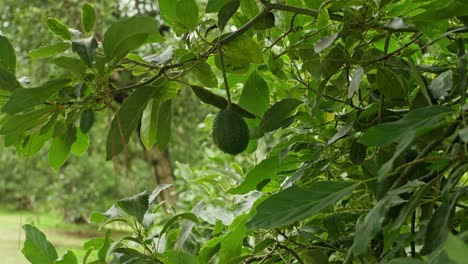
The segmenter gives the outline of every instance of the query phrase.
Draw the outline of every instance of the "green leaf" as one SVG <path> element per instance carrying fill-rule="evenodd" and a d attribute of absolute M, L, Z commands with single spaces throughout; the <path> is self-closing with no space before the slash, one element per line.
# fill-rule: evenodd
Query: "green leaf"
<path fill-rule="evenodd" d="M 324 77 L 327 78 L 331 76 L 337 72 L 343 65 L 345 63 L 346 57 L 345 48 L 340 44 L 338 44 L 324 57 L 321 63 L 323 74 L 324 72 Z M 317 65 L 314 67 L 318 67 Z"/>
<path fill-rule="evenodd" d="M 245 194 L 257 188 L 257 185 L 266 180 L 274 178 L 277 176 L 278 158 L 277 156 L 273 156 L 262 161 L 258 164 L 251 170 L 247 174 L 244 181 L 238 186 L 227 191 L 232 194 Z"/>
<path fill-rule="evenodd" d="M 82 112 L 80 119 L 80 128 L 83 133 L 86 134 L 89 132 L 92 127 L 95 120 L 95 116 L 93 110 L 91 109 L 86 109 L 86 110 Z"/>
<path fill-rule="evenodd" d="M 429 86 L 429 90 L 431 94 L 434 99 L 443 99 L 447 96 L 448 96 L 450 91 L 452 90 L 453 82 L 453 75 L 451 69 L 440 74 L 434 79 L 432 81 L 430 85 Z"/>
<path fill-rule="evenodd" d="M 191 85 L 191 87 L 196 96 L 203 102 L 207 104 L 209 104 L 218 108 L 219 109 L 226 109 L 227 105 L 227 100 L 223 97 L 220 96 L 213 93 L 208 90 L 198 86 Z M 256 118 L 256 116 L 238 105 L 234 103 L 232 105 L 232 109 L 241 115 L 242 117 L 247 118 Z"/>
<path fill-rule="evenodd" d="M 28 53 L 29 57 L 33 59 L 42 58 L 48 58 L 60 53 L 61 53 L 69 49 L 71 45 L 69 44 L 71 43 L 63 42 L 60 42 L 52 44 L 46 45 L 34 50 L 32 50 Z"/>
<path fill-rule="evenodd" d="M 257 22 L 253 25 L 253 28 L 256 30 L 265 30 L 276 27 L 275 26 L 275 17 L 273 13 L 271 12 L 269 12 Z"/>
<path fill-rule="evenodd" d="M 459 237 L 455 236 L 450 233 L 449 234 L 444 246 L 444 250 L 446 251 L 449 258 L 453 261 L 458 264 L 462 264 L 465 263 L 468 258 L 467 244 Z"/>
<path fill-rule="evenodd" d="M 205 243 L 203 245 L 199 252 L 200 252 L 198 256 L 198 261 L 201 263 L 209 263 L 209 261 L 213 256 L 219 249 L 219 247 L 220 243 L 224 240 L 224 236 L 220 236 L 218 237 L 214 237 Z"/>
<path fill-rule="evenodd" d="M 392 260 L 386 263 L 390 264 L 422 264 L 426 263 L 418 259 L 410 258 L 397 258 Z"/>
<path fill-rule="evenodd" d="M 443 124 L 446 117 L 454 112 L 450 107 L 434 105 L 422 108 L 419 108 L 411 111 L 398 121 L 385 123 L 372 127 L 363 134 L 358 140 L 359 143 L 370 146 L 380 147 L 391 143 L 400 141 L 405 137 L 413 133 L 417 135 L 421 135 L 429 132 L 433 129 Z"/>
<path fill-rule="evenodd" d="M 29 110 L 35 106 L 42 104 L 51 97 L 68 84 L 72 80 L 64 78 L 60 78 L 58 79 L 54 79 L 47 82 L 38 87 L 32 88 L 16 89 L 7 102 L 3 108 L 2 111 L 10 115 Z"/>
<path fill-rule="evenodd" d="M 443 202 L 435 211 L 427 227 L 423 246 L 421 250 L 421 255 L 426 255 L 431 253 L 440 247 L 445 242 L 447 238 L 451 228 L 450 223 L 453 217 L 453 213 L 454 208 L 459 196 L 466 193 L 468 190 L 466 187 L 463 189 L 459 190 L 454 194 L 449 202 Z"/>
<path fill-rule="evenodd" d="M 303 220 L 316 214 L 322 210 L 334 204 L 352 192 L 360 183 L 343 182 L 319 181 L 306 186 L 294 186 L 286 189 L 269 197 L 258 205 L 256 209 L 256 213 L 252 219 L 247 223 L 248 228 L 253 229 L 268 229 L 278 227 L 284 225 L 291 224 L 297 221 Z"/>
<path fill-rule="evenodd" d="M 5 135 L 20 134 L 31 129 L 36 128 L 46 122 L 49 115 L 55 110 L 55 106 L 47 106 L 42 108 L 22 114 L 19 114 L 9 117 L 5 122 L 0 130 L 0 134 Z"/>
<path fill-rule="evenodd" d="M 136 218 L 136 219 L 141 225 L 143 222 L 144 216 L 147 210 L 148 210 L 149 202 L 149 195 L 147 191 L 138 194 L 127 198 L 122 199 L 117 201 L 117 204 L 123 211 Z"/>
<path fill-rule="evenodd" d="M 91 37 L 84 39 L 76 40 L 72 42 L 72 51 L 78 54 L 82 61 L 87 65 L 91 66 L 94 61 L 96 52 L 96 50 L 98 46 L 96 39 L 92 35 Z"/>
<path fill-rule="evenodd" d="M 71 150 L 71 148 L 76 139 L 76 130 L 74 126 L 69 126 L 65 132 L 60 134 L 54 138 L 50 147 L 49 151 L 48 160 L 50 165 L 54 170 L 58 170 L 65 162 L 68 158 Z"/>
<path fill-rule="evenodd" d="M 262 117 L 266 110 L 267 111 L 269 107 L 270 98 L 270 92 L 267 84 L 260 74 L 258 74 L 257 71 L 253 71 L 249 76 L 246 81 L 242 90 L 242 93 L 239 100 L 239 105 L 244 108 L 250 112 Z"/>
<path fill-rule="evenodd" d="M 263 63 L 262 52 L 260 45 L 251 38 L 246 35 L 240 35 L 233 40 L 222 46 L 223 54 L 226 60 L 224 61 L 226 62 L 230 60 L 234 61 L 238 64 L 259 63 Z"/>
<path fill-rule="evenodd" d="M 237 216 L 233 221 L 231 225 L 229 226 L 228 231 L 224 237 L 223 241 L 221 243 L 221 247 L 219 253 L 219 263 L 226 263 L 230 260 L 241 255 L 241 251 L 245 234 L 247 229 L 245 224 L 249 217 L 248 213 L 243 215 Z"/>
<path fill-rule="evenodd" d="M 81 156 L 85 154 L 89 146 L 89 139 L 88 135 L 84 134 L 81 130 L 82 129 L 77 129 L 76 138 L 76 139 L 71 148 L 71 152 L 76 155 L 79 156 Z"/>
<path fill-rule="evenodd" d="M 208 2 L 205 9 L 206 13 L 211 13 L 218 12 L 224 5 L 233 0 L 208 0 Z"/>
<path fill-rule="evenodd" d="M 180 251 L 168 250 L 163 253 L 160 257 L 161 261 L 165 264 L 199 264 L 199 263 L 196 257 L 186 253 Z"/>
<path fill-rule="evenodd" d="M 460 138 L 463 142 L 468 143 L 468 127 L 466 127 L 462 129 L 458 132 L 458 134 Z"/>
<path fill-rule="evenodd" d="M 411 192 L 423 185 L 424 183 L 417 181 L 412 181 L 397 189 L 390 190 L 364 217 L 361 217 L 356 225 L 356 230 L 354 240 L 351 249 L 354 255 L 357 256 L 364 254 L 370 241 L 377 236 L 382 229 L 382 225 L 390 208 L 405 202 L 399 195 L 405 193 Z"/>
<path fill-rule="evenodd" d="M 266 111 L 260 125 L 263 131 L 270 132 L 280 128 L 287 119 L 290 118 L 294 111 L 299 105 L 303 103 L 302 101 L 292 98 L 287 98 L 274 104 L 271 108 Z"/>
<path fill-rule="evenodd" d="M 76 255 L 71 251 L 67 250 L 64 254 L 63 256 L 62 256 L 58 259 L 54 261 L 54 264 L 78 264 L 78 261 Z"/>
<path fill-rule="evenodd" d="M 220 30 L 222 31 L 229 20 L 236 12 L 239 9 L 240 5 L 240 0 L 232 0 L 223 5 L 222 8 L 219 10 L 218 15 L 218 25 Z"/>
<path fill-rule="evenodd" d="M 166 101 L 162 102 L 159 108 L 157 124 L 157 128 L 156 143 L 159 151 L 163 151 L 167 146 L 169 142 L 171 134 L 172 120 L 172 103 L 171 99 Z"/>
<path fill-rule="evenodd" d="M 13 47 L 9 41 L 6 37 L 0 35 L 0 65 L 1 65 L 9 72 L 13 75 L 15 75 L 16 71 L 16 56 Z"/>
<path fill-rule="evenodd" d="M 199 13 L 197 3 L 193 0 L 178 0 L 176 4 L 176 16 L 179 21 L 186 27 L 188 31 L 192 31 L 197 27 L 198 23 L 198 19 Z"/>
<path fill-rule="evenodd" d="M 64 69 L 70 72 L 75 75 L 78 79 L 83 80 L 85 77 L 87 65 L 81 60 L 76 58 L 62 56 L 52 60 L 52 64 L 53 63 L 59 67 Z"/>
<path fill-rule="evenodd" d="M 55 18 L 48 18 L 46 24 L 47 22 L 47 26 L 52 33 L 58 37 L 64 40 L 71 40 L 71 34 L 68 28 L 58 20 Z"/>
<path fill-rule="evenodd" d="M 146 149 L 148 150 L 152 148 L 156 142 L 157 131 L 160 102 L 152 98 L 147 105 L 142 115 L 141 122 L 140 137 Z"/>
<path fill-rule="evenodd" d="M 0 90 L 11 92 L 18 88 L 21 88 L 21 85 L 13 74 L 7 70 L 4 66 L 0 64 Z"/>
<path fill-rule="evenodd" d="M 124 101 L 119 110 L 114 117 L 107 138 L 106 146 L 107 154 L 106 159 L 108 160 L 117 155 L 124 149 L 124 147 L 129 141 L 131 135 L 136 129 L 141 116 L 148 102 L 158 90 L 158 87 L 149 86 L 145 86 L 139 88 Z"/>
<path fill-rule="evenodd" d="M 367 152 L 367 147 L 364 145 L 363 145 L 356 141 L 353 141 L 350 148 L 350 159 L 352 163 L 357 164 L 361 164 L 364 162 Z"/>
<path fill-rule="evenodd" d="M 158 4 L 160 12 L 162 18 L 172 29 L 175 33 L 179 36 L 186 32 L 186 26 L 177 18 L 176 11 L 176 7 L 175 0 L 158 0 Z"/>
<path fill-rule="evenodd" d="M 466 7 L 466 0 L 452 0 L 448 1 L 443 1 L 441 2 L 437 1 L 433 1 L 426 5 L 421 8 L 427 10 L 409 19 L 409 21 L 413 22 L 426 23 L 436 23 L 440 20 L 446 19 L 458 16 L 463 16 L 468 15 L 468 11 Z"/>
<path fill-rule="evenodd" d="M 212 70 L 211 66 L 207 63 L 204 61 L 200 61 L 202 62 L 199 62 L 193 67 L 192 72 L 197 80 L 203 85 L 207 87 L 217 87 L 218 85 L 218 81 L 216 76 Z"/>
<path fill-rule="evenodd" d="M 48 241 L 46 237 L 42 232 L 32 225 L 27 224 L 22 227 L 26 235 L 26 239 L 23 246 L 22 252 L 24 256 L 28 259 L 31 264 L 53 264 L 58 257 L 56 250 L 52 244 Z"/>
<path fill-rule="evenodd" d="M 112 24 L 104 34 L 103 47 L 105 53 L 109 60 L 113 60 L 118 61 L 125 56 L 128 52 L 136 49 L 143 45 L 149 36 L 155 34 L 159 34 L 157 21 L 152 18 L 144 16 L 136 16 L 121 20 Z"/>
<path fill-rule="evenodd" d="M 87 32 L 91 32 L 93 29 L 96 19 L 96 13 L 93 5 L 88 3 L 86 3 L 82 6 L 81 15 L 81 22 L 83 26 L 84 31 Z"/>
<path fill-rule="evenodd" d="M 398 74 L 385 67 L 381 67 L 377 72 L 376 81 L 378 89 L 383 93 L 385 97 L 393 99 L 407 99 L 407 89 L 404 81 L 402 77 Z"/>

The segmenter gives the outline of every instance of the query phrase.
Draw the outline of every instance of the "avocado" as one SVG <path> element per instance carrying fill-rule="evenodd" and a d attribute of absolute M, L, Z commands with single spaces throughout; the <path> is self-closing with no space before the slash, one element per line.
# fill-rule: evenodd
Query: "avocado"
<path fill-rule="evenodd" d="M 217 114 L 213 123 L 212 130 L 212 134 L 214 142 L 217 147 L 224 152 L 232 155 L 236 155 L 242 152 L 246 149 L 249 142 L 249 130 L 247 125 L 240 114 L 228 107 Z"/>

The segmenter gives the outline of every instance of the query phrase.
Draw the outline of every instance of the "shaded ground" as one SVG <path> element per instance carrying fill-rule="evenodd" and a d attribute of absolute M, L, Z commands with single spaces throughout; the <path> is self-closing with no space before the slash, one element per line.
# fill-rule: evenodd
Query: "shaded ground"
<path fill-rule="evenodd" d="M 85 253 L 80 249 L 83 243 L 90 238 L 100 235 L 87 225 L 75 225 L 63 223 L 61 217 L 57 215 L 44 215 L 34 214 L 29 212 L 25 213 L 0 211 L 0 263 L 19 264 L 28 263 L 21 253 L 22 245 L 24 241 L 24 233 L 20 227 L 21 223 L 24 224 L 28 223 L 33 224 L 43 231 L 47 237 L 58 250 L 59 255 L 63 254 L 68 249 L 73 250 L 80 260 Z"/>

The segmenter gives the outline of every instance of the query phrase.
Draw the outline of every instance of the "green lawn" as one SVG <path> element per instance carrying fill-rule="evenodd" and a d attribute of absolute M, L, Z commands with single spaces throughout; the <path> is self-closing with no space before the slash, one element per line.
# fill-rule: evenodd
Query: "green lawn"
<path fill-rule="evenodd" d="M 59 255 L 63 254 L 68 249 L 72 249 L 80 260 L 85 253 L 81 250 L 82 244 L 88 239 L 99 235 L 94 228 L 88 225 L 76 225 L 64 223 L 60 215 L 44 214 L 35 214 L 30 212 L 18 213 L 20 212 L 0 211 L 0 263 L 19 264 L 28 263 L 21 253 L 22 245 L 24 241 L 24 231 L 20 228 L 22 224 L 33 224 L 46 234 L 47 237 L 58 250 Z"/>

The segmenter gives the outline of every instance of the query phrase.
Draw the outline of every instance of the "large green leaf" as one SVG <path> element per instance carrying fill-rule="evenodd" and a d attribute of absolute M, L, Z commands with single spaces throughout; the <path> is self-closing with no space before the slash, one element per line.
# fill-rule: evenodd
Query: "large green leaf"
<path fill-rule="evenodd" d="M 159 33 L 157 22 L 153 18 L 144 16 L 136 16 L 118 21 L 111 25 L 104 35 L 103 46 L 104 51 L 109 60 L 114 60 L 118 61 L 125 56 L 128 52 L 136 49 L 145 43 L 146 39 L 151 35 Z"/>
<path fill-rule="evenodd" d="M 138 194 L 127 198 L 122 199 L 117 201 L 117 205 L 124 211 L 130 215 L 136 218 L 139 223 L 142 224 L 143 222 L 144 216 L 147 210 L 148 210 L 149 202 L 149 195 L 147 191 Z"/>
<path fill-rule="evenodd" d="M 76 58 L 64 56 L 62 56 L 52 60 L 52 63 L 72 73 L 78 78 L 81 80 L 83 80 L 85 76 L 86 70 L 86 64 L 81 60 Z"/>
<path fill-rule="evenodd" d="M 266 132 L 270 132 L 280 128 L 283 126 L 285 121 L 290 118 L 294 111 L 299 105 L 303 103 L 302 101 L 292 98 L 287 98 L 274 104 L 271 108 L 266 111 L 261 122 L 261 126 L 262 130 Z"/>
<path fill-rule="evenodd" d="M 192 72 L 196 79 L 203 85 L 209 87 L 217 87 L 218 85 L 218 81 L 216 76 L 212 70 L 211 66 L 207 63 L 203 61 L 199 62 L 193 67 Z"/>
<path fill-rule="evenodd" d="M 96 13 L 93 5 L 89 4 L 90 3 L 86 3 L 82 6 L 81 15 L 81 21 L 84 31 L 89 32 L 91 32 L 93 29 L 96 19 Z"/>
<path fill-rule="evenodd" d="M 32 59 L 41 58 L 48 58 L 60 53 L 64 52 L 70 48 L 71 44 L 67 42 L 59 42 L 52 44 L 46 45 L 34 50 L 32 50 L 28 53 L 29 57 L 34 58 Z"/>
<path fill-rule="evenodd" d="M 443 19 L 446 19 L 458 16 L 464 16 L 468 15 L 468 11 L 467 6 L 465 0 L 449 0 L 447 1 L 433 1 L 426 5 L 421 8 L 427 10 L 409 19 L 411 22 L 426 23 L 435 23 Z"/>
<path fill-rule="evenodd" d="M 225 62 L 230 60 L 234 61 L 238 64 L 259 63 L 263 62 L 261 46 L 251 38 L 246 35 L 241 35 L 224 45 L 222 47 L 223 54 L 225 58 Z"/>
<path fill-rule="evenodd" d="M 11 44 L 7 38 L 1 35 L 0 36 L 0 65 L 1 65 L 8 71 L 13 75 L 15 75 L 16 71 L 16 57 L 13 46 Z"/>
<path fill-rule="evenodd" d="M 453 261 L 458 264 L 462 264 L 465 263 L 468 258 L 468 246 L 461 237 L 454 236 L 450 232 L 446 241 L 444 245 L 444 249 L 447 253 L 448 257 Z"/>
<path fill-rule="evenodd" d="M 154 99 L 151 99 L 144 111 L 142 115 L 141 122 L 140 137 L 146 149 L 148 150 L 152 148 L 156 142 L 157 129 L 159 112 L 160 102 Z"/>
<path fill-rule="evenodd" d="M 218 12 L 220 9 L 222 7 L 227 3 L 231 1 L 232 0 L 208 0 L 205 11 L 208 13 Z"/>
<path fill-rule="evenodd" d="M 271 196 L 259 204 L 256 209 L 256 213 L 252 219 L 246 225 L 252 229 L 266 229 L 278 227 L 284 225 L 291 224 L 297 221 L 303 220 L 314 215 L 324 209 L 334 204 L 352 192 L 360 183 L 345 182 L 319 181 L 306 186 L 293 186 Z"/>
<path fill-rule="evenodd" d="M 222 6 L 218 13 L 218 25 L 221 31 L 222 30 L 223 30 L 229 20 L 236 12 L 240 6 L 240 0 L 231 0 Z"/>
<path fill-rule="evenodd" d="M 76 139 L 76 128 L 73 126 L 69 126 L 66 131 L 62 132 L 57 136 L 55 136 L 50 147 L 48 156 L 48 160 L 50 165 L 53 169 L 58 170 L 65 162 L 68 159 L 72 146 Z"/>
<path fill-rule="evenodd" d="M 38 87 L 21 89 L 16 89 L 7 102 L 3 108 L 2 111 L 10 115 L 29 110 L 35 106 L 39 105 L 43 103 L 55 94 L 61 89 L 67 85 L 71 80 L 64 78 L 60 78 L 58 79 L 54 79 L 47 82 Z"/>
<path fill-rule="evenodd" d="M 256 189 L 257 185 L 266 180 L 276 177 L 278 164 L 279 161 L 277 156 L 273 156 L 262 161 L 258 164 L 251 170 L 247 174 L 244 181 L 238 186 L 229 190 L 229 193 L 234 194 L 245 194 L 251 191 Z"/>
<path fill-rule="evenodd" d="M 58 257 L 55 247 L 48 241 L 46 237 L 42 232 L 32 225 L 27 224 L 22 226 L 26 235 L 26 239 L 22 251 L 23 255 L 28 259 L 31 264 L 53 264 Z"/>
<path fill-rule="evenodd" d="M 42 108 L 22 114 L 18 114 L 13 116 L 8 117 L 8 118 L 5 122 L 0 130 L 0 134 L 5 135 L 20 134 L 31 129 L 36 128 L 41 125 L 47 122 L 48 118 L 55 109 L 55 106 L 46 106 Z"/>
<path fill-rule="evenodd" d="M 379 90 L 387 97 L 393 99 L 406 99 L 407 95 L 407 90 L 404 79 L 398 73 L 391 71 L 388 67 L 383 67 L 378 70 L 376 78 L 376 84 Z"/>
<path fill-rule="evenodd" d="M 249 215 L 245 214 L 243 215 L 237 216 L 229 227 L 228 231 L 224 237 L 223 241 L 221 242 L 221 246 L 219 254 L 219 263 L 227 263 L 232 259 L 241 255 L 241 251 L 245 234 L 247 230 L 245 224 L 248 219 Z"/>
<path fill-rule="evenodd" d="M 169 250 L 167 251 L 166 251 L 159 257 L 164 264 L 199 264 L 199 263 L 196 257 L 186 253 L 179 251 Z M 147 262 L 143 262 L 141 263 L 145 263 Z"/>
<path fill-rule="evenodd" d="M 454 110 L 446 106 L 439 106 L 435 105 L 422 108 L 419 108 L 411 111 L 398 121 L 385 123 L 372 127 L 361 136 L 358 140 L 359 143 L 369 146 L 374 146 L 378 147 L 402 140 L 405 137 L 413 133 L 417 135 L 421 135 L 429 132 L 433 129 L 443 124 L 445 118 L 450 114 L 454 112 Z"/>
<path fill-rule="evenodd" d="M 198 19 L 199 13 L 197 4 L 195 0 L 178 0 L 176 4 L 176 17 L 185 27 L 188 31 L 192 31 L 197 27 L 198 23 Z"/>
<path fill-rule="evenodd" d="M 156 143 L 159 151 L 163 151 L 167 146 L 169 142 L 171 134 L 172 120 L 172 103 L 171 99 L 166 101 L 162 102 L 159 108 L 158 115 L 156 135 Z"/>
<path fill-rule="evenodd" d="M 249 111 L 259 116 L 263 116 L 263 114 L 269 109 L 270 94 L 268 86 L 264 79 L 254 70 L 249 76 L 246 81 L 239 100 L 239 105 Z"/>

